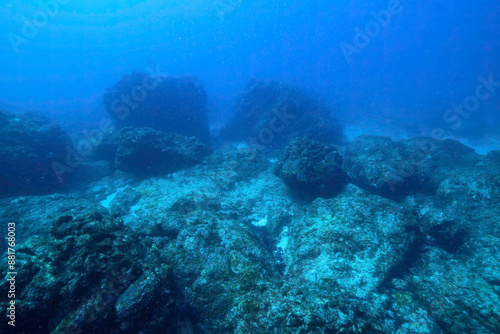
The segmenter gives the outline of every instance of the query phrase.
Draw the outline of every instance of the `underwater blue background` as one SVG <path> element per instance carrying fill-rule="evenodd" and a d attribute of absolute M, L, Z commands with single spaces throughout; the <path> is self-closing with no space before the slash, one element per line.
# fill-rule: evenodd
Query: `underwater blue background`
<path fill-rule="evenodd" d="M 353 44 L 357 31 L 373 21 L 372 11 L 379 12 L 388 8 L 389 1 L 290 1 L 278 2 L 239 0 L 209 1 L 61 1 L 58 12 L 16 51 L 8 36 L 23 36 L 23 17 L 33 21 L 33 15 L 51 1 L 6 1 L 0 8 L 0 106 L 10 111 L 41 111 L 52 116 L 54 121 L 70 132 L 93 126 L 103 117 L 102 98 L 104 91 L 126 73 L 151 67 L 171 75 L 194 75 L 203 82 L 208 92 L 211 123 L 215 128 L 223 124 L 231 113 L 236 99 L 250 78 L 273 79 L 299 86 L 327 103 L 338 118 L 348 126 L 365 121 L 413 131 L 411 135 L 428 134 L 435 127 L 447 128 L 442 114 L 455 103 L 460 103 L 476 89 L 479 75 L 487 78 L 491 73 L 494 81 L 500 81 L 500 20 L 500 4 L 494 0 L 424 1 L 400 1 L 401 12 L 391 17 L 391 22 L 348 62 L 341 49 L 341 43 Z M 449 128 L 451 136 L 491 140 L 500 134 L 500 89 L 473 112 L 456 131 Z"/>

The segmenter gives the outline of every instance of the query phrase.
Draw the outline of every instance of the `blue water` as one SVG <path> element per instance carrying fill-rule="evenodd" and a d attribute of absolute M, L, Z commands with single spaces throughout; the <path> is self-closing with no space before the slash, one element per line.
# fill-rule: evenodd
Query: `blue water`
<path fill-rule="evenodd" d="M 235 100 L 250 78 L 273 79 L 299 86 L 327 103 L 336 115 L 348 126 L 357 124 L 360 119 L 381 125 L 381 132 L 411 123 L 413 134 L 427 134 L 435 127 L 446 128 L 452 137 L 492 139 L 499 135 L 500 87 L 466 117 L 458 129 L 453 129 L 442 119 L 445 111 L 474 93 L 480 76 L 500 82 L 500 4 L 495 0 L 465 1 L 283 1 L 277 2 L 242 0 L 150 1 L 87 1 L 69 0 L 7 1 L 0 8 L 0 107 L 12 111 L 36 110 L 48 114 L 68 132 L 95 125 L 105 114 L 102 107 L 102 93 L 126 73 L 151 67 L 161 69 L 161 73 L 173 75 L 194 75 L 204 83 L 208 93 L 212 127 L 219 127 L 231 113 Z M 357 53 L 346 53 L 342 45 L 355 46 L 356 35 L 367 28 L 373 29 Z M 395 9 L 388 22 L 378 23 L 375 18 L 391 8 Z M 35 31 L 26 28 L 26 20 L 39 26 Z"/>

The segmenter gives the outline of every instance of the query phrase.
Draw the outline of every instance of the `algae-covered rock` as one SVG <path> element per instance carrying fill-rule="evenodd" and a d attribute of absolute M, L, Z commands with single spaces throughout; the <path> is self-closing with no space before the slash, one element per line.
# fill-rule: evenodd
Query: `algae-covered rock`
<path fill-rule="evenodd" d="M 49 238 L 35 236 L 17 246 L 16 261 L 18 275 L 16 300 L 18 315 L 17 326 L 27 332 L 61 333 L 110 332 L 137 330 L 137 324 L 130 328 L 121 327 L 115 305 L 124 292 L 132 290 L 131 285 L 147 270 L 158 263 L 143 263 L 148 253 L 146 246 L 125 227 L 119 218 L 105 217 L 96 212 L 77 216 L 61 216 L 52 223 Z M 164 285 L 155 285 L 156 291 L 143 291 L 142 308 L 131 305 L 136 315 L 141 316 L 142 323 L 154 328 L 158 321 L 168 322 L 165 318 L 157 318 L 155 312 L 145 312 L 155 308 L 157 299 L 169 294 L 163 290 L 158 293 L 158 289 Z M 1 309 L 5 313 L 6 304 L 2 302 Z M 6 281 L 2 281 L 2 288 L 5 288 Z"/>
<path fill-rule="evenodd" d="M 431 138 L 422 137 L 394 142 L 389 137 L 361 136 L 351 142 L 344 153 L 344 166 L 353 183 L 370 191 L 388 197 L 400 197 L 405 195 L 418 193 L 429 194 L 435 193 L 441 181 L 458 169 L 471 167 L 479 163 L 479 155 L 472 149 L 458 142 L 451 140 L 438 140 Z"/>
<path fill-rule="evenodd" d="M 326 143 L 339 143 L 343 141 L 343 131 L 338 121 L 330 116 L 330 112 L 326 106 L 308 96 L 298 88 L 274 81 L 252 80 L 247 85 L 245 91 L 240 98 L 236 106 L 236 112 L 233 118 L 221 132 L 222 139 L 248 142 L 260 148 L 281 149 L 292 139 L 296 137 L 308 137 Z"/>
<path fill-rule="evenodd" d="M 418 241 L 419 236 L 417 216 L 414 212 L 387 199 L 369 194 L 361 190 L 352 190 L 329 200 L 317 199 L 307 208 L 307 212 L 290 226 L 289 236 L 293 241 L 285 253 L 290 264 L 287 269 L 289 274 L 303 281 L 320 285 L 324 280 L 333 283 L 338 287 L 363 299 L 381 288 L 382 284 L 404 274 L 404 263 L 413 255 L 408 253 L 414 242 Z"/>
<path fill-rule="evenodd" d="M 116 154 L 115 162 L 118 168 L 127 171 L 142 175 L 168 174 L 182 168 L 191 166 L 202 162 L 205 157 L 209 155 L 212 151 L 210 147 L 200 142 L 193 137 L 188 138 L 180 135 L 171 133 L 167 134 L 151 128 L 129 128 L 122 129 L 119 138 L 119 145 Z"/>
<path fill-rule="evenodd" d="M 106 92 L 103 99 L 105 109 L 119 126 L 150 127 L 161 131 L 174 133 L 190 137 L 194 136 L 204 143 L 210 142 L 206 96 L 206 92 L 200 81 L 193 77 L 181 77 L 157 76 L 135 71 L 123 77 Z"/>
<path fill-rule="evenodd" d="M 435 319 L 441 328 L 451 333 L 463 333 L 467 332 L 482 333 L 497 333 L 500 329 L 500 298 L 494 286 L 475 272 L 468 262 L 462 263 L 442 250 L 433 249 L 423 255 L 423 259 L 415 269 L 415 274 L 408 277 L 407 286 L 421 303 L 428 311 L 429 316 Z"/>
<path fill-rule="evenodd" d="M 438 140 L 426 137 L 418 137 L 412 139 L 401 141 L 402 146 L 401 151 L 402 156 L 412 165 L 414 166 L 415 174 L 422 174 L 431 181 L 431 188 L 434 193 L 441 181 L 455 171 L 461 169 L 475 166 L 479 162 L 480 157 L 473 149 L 453 140 Z"/>
<path fill-rule="evenodd" d="M 394 142 L 388 137 L 360 136 L 353 140 L 347 148 L 344 154 L 344 167 L 353 183 L 369 191 L 388 197 L 396 197 L 410 193 L 421 188 L 426 189 L 430 184 L 430 180 L 423 175 L 415 173 L 415 168 L 404 158 L 399 149 L 398 144 Z"/>
<path fill-rule="evenodd" d="M 313 199 L 317 197 L 330 197 L 340 192 L 347 181 L 347 176 L 342 168 L 342 158 L 335 147 L 326 145 L 306 138 L 301 137 L 293 140 L 288 144 L 283 154 L 281 154 L 274 170 L 275 174 L 280 177 L 296 197 L 306 199 Z"/>
<path fill-rule="evenodd" d="M 89 210 L 92 211 L 98 211 L 98 205 L 89 198 L 80 194 L 59 194 L 39 196 L 26 196 L 14 198 L 7 198 L 0 200 L 0 219 L 6 222 L 15 222 L 17 227 L 16 235 L 19 241 L 27 240 L 30 236 L 34 235 L 47 236 L 51 225 L 56 218 L 62 215 L 77 215 Z"/>
<path fill-rule="evenodd" d="M 0 110 L 0 195 L 30 195 L 52 193 L 60 189 L 67 181 L 67 175 L 65 171 L 72 169 L 67 164 L 67 159 L 74 151 L 68 137 L 58 126 L 52 123 L 43 115 L 34 113 L 20 114 L 13 114 Z M 64 169 L 54 167 L 55 162 L 61 166 L 65 165 Z M 78 162 L 70 161 L 72 165 L 77 166 Z"/>

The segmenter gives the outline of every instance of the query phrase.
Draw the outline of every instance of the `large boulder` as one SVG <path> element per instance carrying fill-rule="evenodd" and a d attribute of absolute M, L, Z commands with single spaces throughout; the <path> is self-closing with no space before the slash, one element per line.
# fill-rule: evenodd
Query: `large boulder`
<path fill-rule="evenodd" d="M 279 149 L 285 147 L 288 141 L 296 137 L 308 137 L 324 143 L 340 143 L 343 139 L 343 131 L 337 120 L 333 119 L 327 107 L 321 103 L 311 98 L 297 88 L 274 81 L 252 80 L 247 85 L 245 91 L 237 103 L 234 117 L 225 128 L 221 130 L 221 139 L 250 142 L 260 148 Z"/>
<path fill-rule="evenodd" d="M 344 155 L 344 168 L 348 174 L 351 182 L 373 193 L 379 194 L 384 196 L 391 197 L 409 193 L 414 189 L 418 188 L 425 189 L 430 185 L 430 180 L 426 179 L 420 179 L 421 175 L 408 172 L 412 171 L 412 167 L 404 158 L 401 154 L 398 144 L 394 142 L 388 137 L 366 136 L 361 136 L 354 139 L 347 148 Z"/>
<path fill-rule="evenodd" d="M 200 163 L 212 152 L 210 147 L 202 143 L 193 137 L 186 137 L 172 133 L 166 133 L 146 127 L 142 128 L 135 128 L 129 127 L 123 129 L 119 136 L 119 143 L 115 159 L 116 165 L 119 169 L 137 174 L 145 175 L 164 174 L 170 173 L 180 169 Z"/>
<path fill-rule="evenodd" d="M 52 123 L 44 116 L 40 114 L 13 114 L 0 110 L 0 195 L 29 195 L 53 192 L 66 182 L 64 170 L 69 172 L 70 168 L 66 165 L 68 156 L 72 152 L 70 141 L 64 132 L 56 125 Z"/>
<path fill-rule="evenodd" d="M 196 78 L 188 77 L 180 77 L 152 76 L 146 73 L 136 71 L 119 79 L 112 88 L 108 89 L 103 98 L 105 109 L 115 120 L 120 126 L 150 127 L 167 132 L 171 132 L 187 136 L 194 136 L 206 143 L 210 142 L 206 97 L 206 92 L 203 86 Z"/>
<path fill-rule="evenodd" d="M 280 177 L 289 188 L 294 196 L 301 199 L 313 199 L 317 197 L 331 197 L 340 192 L 347 182 L 347 176 L 342 167 L 342 158 L 335 147 L 305 138 L 301 137 L 292 140 L 287 146 L 285 151 L 279 158 L 274 171 L 276 175 Z"/>
<path fill-rule="evenodd" d="M 344 155 L 344 167 L 353 183 L 374 193 L 389 197 L 397 197 L 414 193 L 434 194 L 440 183 L 456 169 L 471 167 L 479 162 L 479 155 L 472 149 L 458 142 L 451 140 L 438 140 L 431 138 L 422 137 L 394 142 L 389 137 L 361 136 L 354 140 L 347 148 Z"/>
<path fill-rule="evenodd" d="M 456 141 L 448 139 L 446 140 L 438 140 L 427 137 L 419 137 L 401 141 L 403 145 L 401 152 L 405 159 L 411 163 L 419 173 L 423 174 L 431 180 L 432 184 L 432 188 L 435 192 L 441 181 L 445 179 L 452 172 L 457 169 L 472 167 L 476 165 L 480 160 L 480 156 L 475 150 Z"/>

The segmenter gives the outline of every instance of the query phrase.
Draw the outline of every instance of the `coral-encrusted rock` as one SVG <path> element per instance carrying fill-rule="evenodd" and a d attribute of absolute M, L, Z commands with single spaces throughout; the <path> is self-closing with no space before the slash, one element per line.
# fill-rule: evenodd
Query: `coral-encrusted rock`
<path fill-rule="evenodd" d="M 282 179 L 292 192 L 293 195 L 303 199 L 313 199 L 317 197 L 330 197 L 340 192 L 347 181 L 347 176 L 342 167 L 342 158 L 335 147 L 326 145 L 306 138 L 301 137 L 292 140 L 287 146 L 275 167 L 274 173 Z"/>
<path fill-rule="evenodd" d="M 119 139 L 119 144 L 116 156 L 115 162 L 118 168 L 127 171 L 142 175 L 165 174 L 190 166 L 201 163 L 205 157 L 209 155 L 212 151 L 210 147 L 202 143 L 193 137 L 187 138 L 177 134 L 167 133 L 149 128 L 129 128 L 122 129 Z"/>
<path fill-rule="evenodd" d="M 493 210 L 497 210 L 500 214 L 500 169 L 486 169 L 482 167 L 464 169 L 457 171 L 441 182 L 437 192 L 436 197 L 440 205 L 449 205 L 451 210 L 459 217 L 466 217 L 472 221 Z M 492 222 L 492 226 L 498 226 L 500 233 L 500 227 L 497 216 Z M 480 224 L 486 225 L 486 218 Z"/>
<path fill-rule="evenodd" d="M 413 165 L 417 173 L 424 174 L 432 183 L 432 190 L 435 191 L 439 185 L 441 181 L 451 174 L 456 169 L 471 167 L 475 166 L 479 162 L 480 157 L 475 150 L 456 141 L 447 139 L 442 141 L 427 137 L 419 137 L 408 140 L 401 141 L 402 147 L 401 153 L 408 162 Z"/>
<path fill-rule="evenodd" d="M 365 298 L 395 277 L 404 275 L 409 259 L 413 255 L 409 250 L 418 238 L 418 221 L 414 212 L 388 199 L 370 194 L 358 188 L 343 193 L 332 199 L 317 199 L 307 207 L 307 213 L 299 217 L 290 229 L 289 238 L 295 242 L 290 243 L 285 255 L 290 264 L 288 275 L 297 279 L 317 285 L 330 285 L 333 291 L 348 291 L 360 298 Z M 376 308 L 370 311 L 376 313 Z"/>
<path fill-rule="evenodd" d="M 344 167 L 353 183 L 372 192 L 389 197 L 396 197 L 413 193 L 434 194 L 441 181 L 457 169 L 471 167 L 478 163 L 480 157 L 474 150 L 455 141 L 447 140 L 443 141 L 422 137 L 394 142 L 388 137 L 366 136 L 360 136 L 349 145 L 344 155 Z"/>
<path fill-rule="evenodd" d="M 66 159 L 70 142 L 66 135 L 57 125 L 50 123 L 48 119 L 38 114 L 12 114 L 0 110 L 0 195 L 27 195 L 49 193 L 59 189 L 66 180 L 53 169 L 52 163 L 66 164 Z"/>
<path fill-rule="evenodd" d="M 56 217 L 63 215 L 69 215 L 88 210 L 99 210 L 98 205 L 90 199 L 77 194 L 62 194 L 57 193 L 49 195 L 16 197 L 13 201 L 11 197 L 0 200 L 0 220 L 7 222 L 16 222 L 16 237 L 20 240 L 27 240 L 31 235 L 47 236 L 49 232 L 49 228 Z"/>
<path fill-rule="evenodd" d="M 289 140 L 299 136 L 308 137 L 326 143 L 337 143 L 343 141 L 343 132 L 338 122 L 331 117 L 328 108 L 319 102 L 314 100 L 296 88 L 273 81 L 252 80 L 248 84 L 244 93 L 239 100 L 236 107 L 236 114 L 228 126 L 221 131 L 221 138 L 238 141 L 246 141 L 257 146 L 273 149 L 285 147 Z"/>
<path fill-rule="evenodd" d="M 353 183 L 371 192 L 390 197 L 396 196 L 409 193 L 413 190 L 431 183 L 429 179 L 420 179 L 421 175 L 415 173 L 412 165 L 404 159 L 399 150 L 398 145 L 388 137 L 364 136 L 360 136 L 353 140 L 345 151 L 344 158 L 344 167 Z"/>
<path fill-rule="evenodd" d="M 210 142 L 205 89 L 196 78 L 186 77 L 177 78 L 164 76 L 155 76 L 137 71 L 123 77 L 111 88 L 105 94 L 103 100 L 106 111 L 115 119 L 118 124 L 123 126 L 150 127 L 167 132 L 172 132 L 187 136 L 194 136 L 206 143 Z"/>
<path fill-rule="evenodd" d="M 50 231 L 50 238 L 34 236 L 16 247 L 16 267 L 18 274 L 16 278 L 16 311 L 26 316 L 17 320 L 16 327 L 27 333 L 79 333 L 102 332 L 132 332 L 136 333 L 145 328 L 153 332 L 159 327 L 163 326 L 167 332 L 175 332 L 172 317 L 174 313 L 172 299 L 173 283 L 170 278 L 168 266 L 159 263 L 150 253 L 142 240 L 129 231 L 120 218 L 104 217 L 97 213 L 88 213 L 78 216 L 61 216 L 53 222 Z M 148 285 L 150 278 L 161 277 L 163 281 Z M 1 289 L 5 289 L 8 282 L 4 279 L 0 284 Z M 6 303 L 1 303 L 0 310 L 6 314 Z M 125 310 L 123 300 L 129 300 Z M 125 313 L 131 317 L 123 320 Z M 0 332 L 3 328 L 5 323 L 0 325 Z M 162 307 L 158 309 L 157 304 L 161 303 Z"/>

